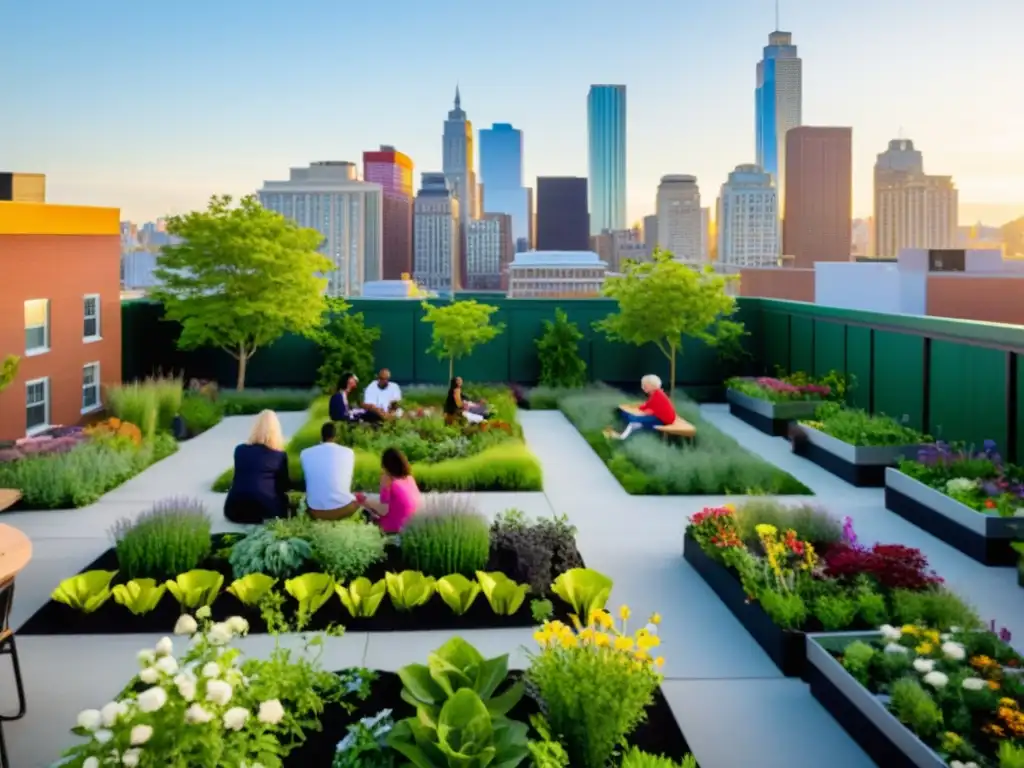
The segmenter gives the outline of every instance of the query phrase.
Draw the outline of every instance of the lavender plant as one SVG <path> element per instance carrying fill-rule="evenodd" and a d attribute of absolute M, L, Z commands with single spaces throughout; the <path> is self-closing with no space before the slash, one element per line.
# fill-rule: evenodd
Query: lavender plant
<path fill-rule="evenodd" d="M 189 498 L 171 498 L 157 503 L 153 508 L 134 519 L 124 517 L 113 526 L 110 533 L 114 543 L 121 575 L 128 579 L 149 578 L 160 580 L 170 578 L 198 567 L 212 550 L 211 521 L 202 503 Z"/>

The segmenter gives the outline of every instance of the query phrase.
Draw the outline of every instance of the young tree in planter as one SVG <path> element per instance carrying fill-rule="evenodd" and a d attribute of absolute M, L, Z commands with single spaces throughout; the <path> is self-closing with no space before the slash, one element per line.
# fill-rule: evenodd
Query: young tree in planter
<path fill-rule="evenodd" d="M 540 384 L 545 386 L 570 388 L 583 386 L 586 381 L 586 364 L 579 352 L 579 344 L 584 336 L 575 323 L 570 321 L 565 311 L 559 308 L 555 312 L 555 321 L 544 320 L 544 332 L 536 342 L 540 367 Z"/>
<path fill-rule="evenodd" d="M 674 391 L 677 358 L 684 336 L 694 337 L 712 346 L 735 343 L 744 332 L 742 324 L 731 319 L 737 308 L 735 299 L 727 294 L 725 287 L 736 278 L 715 274 L 710 268 L 700 271 L 675 260 L 670 252 L 656 248 L 651 262 L 629 262 L 622 275 L 607 278 L 603 293 L 617 302 L 619 311 L 594 324 L 612 340 L 638 345 L 653 343 L 668 359 L 670 394 Z"/>
<path fill-rule="evenodd" d="M 323 351 L 324 359 L 318 371 L 317 385 L 327 392 L 332 392 L 336 386 L 342 373 L 351 371 L 363 382 L 368 382 L 375 376 L 373 346 L 381 334 L 379 327 L 366 327 L 364 316 L 361 312 L 351 313 L 351 304 L 340 298 L 327 298 L 324 325 L 311 336 Z"/>
<path fill-rule="evenodd" d="M 253 195 L 244 198 L 234 207 L 230 196 L 213 196 L 207 209 L 168 219 L 168 232 L 182 242 L 162 248 L 155 273 L 162 285 L 153 295 L 164 304 L 166 318 L 183 324 L 178 346 L 184 350 L 210 345 L 220 347 L 238 361 L 237 389 L 244 389 L 247 364 L 255 352 L 290 332 L 308 336 L 321 326 L 326 282 L 321 275 L 334 269 L 331 260 L 317 252 L 324 237 L 314 229 L 303 228 L 279 214 L 262 207 Z"/>
<path fill-rule="evenodd" d="M 495 338 L 504 330 L 504 324 L 491 325 L 491 315 L 497 311 L 496 307 L 471 300 L 463 300 L 441 305 L 423 304 L 425 314 L 422 320 L 432 325 L 432 344 L 427 351 L 441 360 L 447 359 L 449 363 L 449 379 L 454 376 L 454 361 L 471 353 L 474 348 Z"/>
<path fill-rule="evenodd" d="M 7 388 L 13 381 L 19 371 L 20 358 L 15 355 L 7 355 L 0 365 L 0 392 Z"/>

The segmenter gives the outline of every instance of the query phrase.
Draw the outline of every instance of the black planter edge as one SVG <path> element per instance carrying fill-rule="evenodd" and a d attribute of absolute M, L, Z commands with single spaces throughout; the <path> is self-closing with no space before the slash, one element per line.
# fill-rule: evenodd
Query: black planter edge
<path fill-rule="evenodd" d="M 738 418 L 758 430 L 771 436 L 784 437 L 788 435 L 791 420 L 785 419 L 775 419 L 761 415 L 735 402 L 729 402 L 730 414 Z"/>
<path fill-rule="evenodd" d="M 793 450 L 794 454 L 808 460 L 850 484 L 859 487 L 875 487 L 879 488 L 885 486 L 885 473 L 886 465 L 860 465 L 851 463 L 829 451 L 805 439 L 795 438 L 793 442 Z"/>

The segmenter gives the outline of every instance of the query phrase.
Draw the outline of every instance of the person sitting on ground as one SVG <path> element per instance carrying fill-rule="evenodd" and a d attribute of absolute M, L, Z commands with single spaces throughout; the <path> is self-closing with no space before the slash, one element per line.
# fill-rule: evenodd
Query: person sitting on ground
<path fill-rule="evenodd" d="M 650 374 L 644 376 L 641 381 L 642 390 L 648 395 L 648 399 L 642 404 L 638 406 L 633 406 L 639 413 L 625 412 L 627 426 L 620 435 L 610 428 L 605 430 L 605 435 L 610 438 L 624 440 L 637 429 L 653 429 L 660 425 L 670 425 L 674 423 L 677 417 L 675 409 L 670 399 L 663 389 L 661 380 L 657 375 Z"/>
<path fill-rule="evenodd" d="M 350 517 L 361 508 L 351 488 L 355 465 L 355 455 L 351 448 L 336 443 L 337 430 L 334 422 L 328 421 L 321 426 L 321 442 L 317 445 L 304 449 L 299 456 L 306 484 L 306 502 L 309 515 L 315 519 L 328 520 L 338 520 Z"/>
<path fill-rule="evenodd" d="M 474 403 L 462 397 L 463 379 L 457 376 L 452 378 L 443 408 L 446 422 L 452 424 L 462 417 L 471 423 L 479 423 L 485 420 L 487 413 L 486 405 Z"/>
<path fill-rule="evenodd" d="M 397 417 L 402 415 L 400 404 L 402 394 L 399 385 L 390 380 L 390 371 L 384 367 L 379 373 L 377 379 L 366 387 L 363 394 L 363 408 L 368 411 L 375 412 L 382 418 L 387 419 Z"/>
<path fill-rule="evenodd" d="M 335 422 L 354 422 L 359 421 L 371 423 L 378 423 L 381 419 L 380 415 L 364 408 L 350 407 L 349 398 L 358 385 L 358 377 L 350 371 L 342 374 L 336 391 L 329 400 L 329 415 L 331 420 Z"/>
<path fill-rule="evenodd" d="M 236 447 L 234 454 L 234 475 L 224 508 L 225 517 L 232 522 L 246 524 L 258 524 L 267 519 L 286 516 L 288 511 L 287 491 L 290 487 L 287 458 L 279 420 L 272 410 L 264 410 L 257 417 L 247 442 Z"/>
<path fill-rule="evenodd" d="M 415 480 L 411 473 L 411 468 L 405 455 L 398 448 L 390 447 L 383 452 L 381 459 L 382 471 L 379 500 L 364 499 L 363 505 L 371 514 L 372 519 L 378 524 L 383 532 L 393 534 L 399 533 L 409 518 L 417 512 L 422 502 L 422 497 Z"/>

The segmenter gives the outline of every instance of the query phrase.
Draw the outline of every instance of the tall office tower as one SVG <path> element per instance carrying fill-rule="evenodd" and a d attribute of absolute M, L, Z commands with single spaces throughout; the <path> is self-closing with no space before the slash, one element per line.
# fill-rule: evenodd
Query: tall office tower
<path fill-rule="evenodd" d="M 809 268 L 817 261 L 849 261 L 851 257 L 852 209 L 852 127 L 816 127 L 802 126 L 789 131 L 787 138 L 785 179 L 786 187 L 786 208 L 783 219 L 783 246 L 785 255 L 794 257 L 794 266 Z"/>
<path fill-rule="evenodd" d="M 46 203 L 46 174 L 37 173 L 0 172 L 0 201 Z"/>
<path fill-rule="evenodd" d="M 379 151 L 367 151 L 363 153 L 364 180 L 382 185 L 383 199 L 383 280 L 399 280 L 402 274 L 412 274 L 412 220 L 414 190 L 413 175 L 413 163 L 408 156 L 396 150 L 393 146 L 381 145 Z"/>
<path fill-rule="evenodd" d="M 334 262 L 334 270 L 327 275 L 329 296 L 359 296 L 364 282 L 381 279 L 383 267 L 382 233 L 383 223 L 381 185 L 358 180 L 355 165 L 350 161 L 313 162 L 308 168 L 291 168 L 288 181 L 266 181 L 258 194 L 262 205 L 291 219 L 301 226 L 315 229 L 325 236 L 319 251 Z"/>
<path fill-rule="evenodd" d="M 496 123 L 489 129 L 479 130 L 480 156 L 480 170 L 482 194 L 482 210 L 487 213 L 502 213 L 511 216 L 513 243 L 525 241 L 522 250 L 528 250 L 532 241 L 531 231 L 532 199 L 529 189 L 523 186 L 523 140 L 522 131 L 514 128 L 511 124 Z"/>
<path fill-rule="evenodd" d="M 915 149 L 912 141 L 904 139 L 891 140 L 887 150 L 877 156 L 874 174 L 875 255 L 884 258 L 894 258 L 905 248 L 942 249 L 956 247 L 958 216 L 958 193 L 950 176 L 937 176 L 924 174 L 922 153 Z"/>
<path fill-rule="evenodd" d="M 454 291 L 460 288 L 459 257 L 461 241 L 459 201 L 450 188 L 445 173 L 428 172 L 422 174 L 420 190 L 415 198 L 413 225 L 414 255 L 413 276 L 422 287 L 434 291 Z"/>
<path fill-rule="evenodd" d="M 651 214 L 644 217 L 643 222 L 643 240 L 646 247 L 648 255 L 651 255 L 656 247 L 658 247 L 658 221 L 657 214 Z"/>
<path fill-rule="evenodd" d="M 503 213 L 486 213 L 483 218 L 469 222 L 466 236 L 467 252 L 467 290 L 500 290 L 507 285 L 507 270 L 514 253 L 511 232 L 511 215 Z"/>
<path fill-rule="evenodd" d="M 779 225 L 777 192 L 771 175 L 755 165 L 738 165 L 722 186 L 718 203 L 717 228 L 718 247 L 717 258 L 720 264 L 742 267 L 761 267 L 777 265 L 779 249 Z"/>
<path fill-rule="evenodd" d="M 792 44 L 792 33 L 774 30 L 769 36 L 769 43 L 763 50 L 763 59 L 757 63 L 756 74 L 755 105 L 756 164 L 773 176 L 777 190 L 785 191 L 786 147 L 786 135 L 789 130 L 802 124 L 802 62 L 797 53 L 797 46 Z M 780 205 L 780 213 L 784 213 L 784 199 Z"/>
<path fill-rule="evenodd" d="M 696 265 L 702 263 L 702 218 L 700 193 L 696 177 L 689 175 L 667 175 L 662 177 L 657 193 L 658 244 L 660 248 L 670 251 L 677 260 Z"/>
<path fill-rule="evenodd" d="M 443 140 L 443 172 L 448 181 L 450 191 L 458 201 L 459 205 L 461 233 L 459 263 L 459 279 L 464 284 L 466 275 L 465 250 L 465 238 L 466 226 L 469 220 L 479 218 L 479 192 L 474 165 L 474 140 L 472 124 L 462 107 L 458 85 L 455 91 L 454 108 L 448 112 L 448 117 L 444 123 Z"/>
<path fill-rule="evenodd" d="M 588 179 L 577 177 L 537 177 L 536 251 L 589 251 L 589 221 L 587 193 Z"/>
<path fill-rule="evenodd" d="M 627 228 L 626 215 L 626 85 L 592 85 L 587 98 L 588 124 L 590 234 L 598 234 L 605 230 L 623 230 Z"/>

